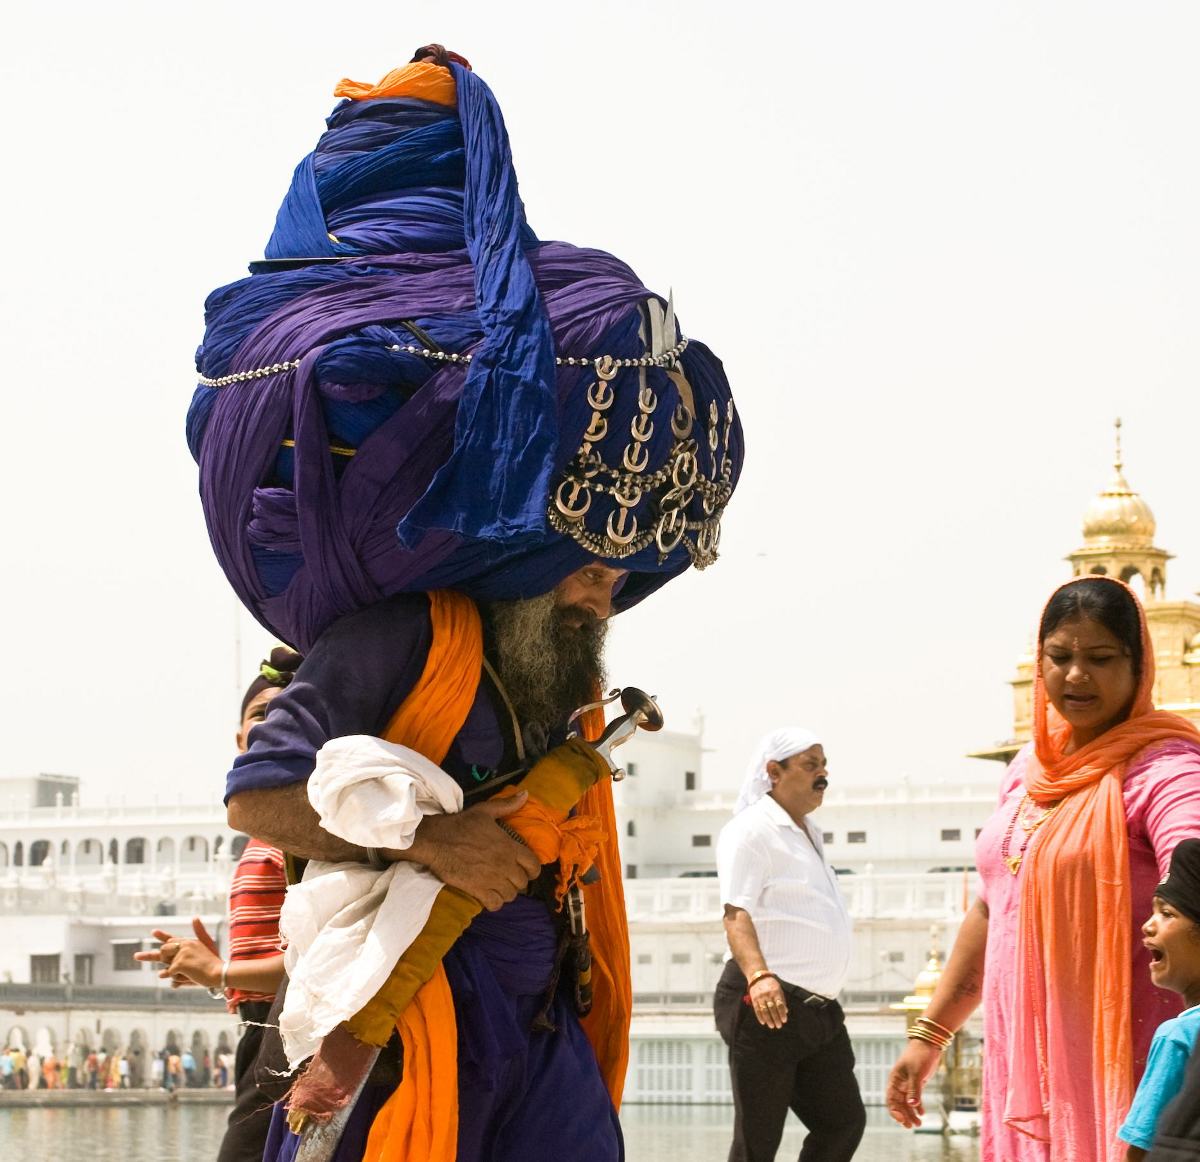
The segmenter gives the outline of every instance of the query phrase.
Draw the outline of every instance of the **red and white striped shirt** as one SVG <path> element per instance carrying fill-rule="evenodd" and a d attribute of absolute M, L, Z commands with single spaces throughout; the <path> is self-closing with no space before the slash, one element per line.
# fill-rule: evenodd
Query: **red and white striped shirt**
<path fill-rule="evenodd" d="M 280 951 L 279 919 L 287 885 L 283 852 L 257 839 L 250 838 L 233 873 L 229 896 L 228 957 L 233 961 L 261 959 L 277 955 Z M 226 996 L 232 1012 L 244 1001 L 272 1001 L 274 995 L 234 989 L 229 989 Z"/>

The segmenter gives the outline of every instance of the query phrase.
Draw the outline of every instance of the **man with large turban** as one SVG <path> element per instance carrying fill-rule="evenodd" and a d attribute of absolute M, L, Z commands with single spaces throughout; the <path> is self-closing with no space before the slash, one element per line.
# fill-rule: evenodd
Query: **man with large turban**
<path fill-rule="evenodd" d="M 329 975 L 297 968 L 306 1010 L 281 1017 L 285 1038 L 325 1037 L 294 1093 L 292 1126 L 339 1128 L 324 1158 L 617 1160 L 630 1002 L 628 952 L 610 788 L 590 748 L 567 739 L 567 716 L 602 686 L 604 622 L 691 567 L 716 560 L 720 518 L 742 467 L 742 434 L 720 361 L 677 329 L 673 309 L 611 254 L 538 240 L 525 221 L 499 107 L 464 59 L 433 45 L 374 86 L 343 81 L 325 135 L 297 168 L 263 260 L 247 278 L 212 293 L 188 428 L 213 548 L 239 596 L 265 626 L 306 654 L 306 661 L 228 776 L 230 823 L 310 861 L 291 925 L 332 968 Z M 323 911 L 326 892 L 361 892 L 378 919 L 400 895 L 412 909 L 431 883 L 437 898 L 470 902 L 436 969 L 412 971 L 416 1000 L 394 1001 L 404 959 L 359 1013 L 332 981 L 363 978 L 392 933 L 351 906 Z M 587 792 L 553 816 L 521 788 L 547 786 L 547 773 Z M 267 1157 L 292 1158 L 301 1144 L 278 1110 Z M 595 959 L 578 942 L 582 901 Z"/>

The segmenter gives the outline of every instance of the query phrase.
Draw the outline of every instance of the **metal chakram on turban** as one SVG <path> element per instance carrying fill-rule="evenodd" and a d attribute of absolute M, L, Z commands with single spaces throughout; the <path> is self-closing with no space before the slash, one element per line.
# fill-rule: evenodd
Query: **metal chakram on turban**
<path fill-rule="evenodd" d="M 240 597 L 266 627 L 302 651 L 335 618 L 398 592 L 452 587 L 484 600 L 537 596 L 595 557 L 631 571 L 616 606 L 629 607 L 693 564 L 702 568 L 717 557 L 720 518 L 742 468 L 742 432 L 721 364 L 705 346 L 680 334 L 671 305 L 647 290 L 627 266 L 608 253 L 538 240 L 525 221 L 502 115 L 491 92 L 460 58 L 440 52 L 443 64 L 417 63 L 395 71 L 374 87 L 347 82 L 315 150 L 298 165 L 262 262 L 246 278 L 211 293 L 186 434 L 200 468 L 200 491 L 214 551 Z"/>

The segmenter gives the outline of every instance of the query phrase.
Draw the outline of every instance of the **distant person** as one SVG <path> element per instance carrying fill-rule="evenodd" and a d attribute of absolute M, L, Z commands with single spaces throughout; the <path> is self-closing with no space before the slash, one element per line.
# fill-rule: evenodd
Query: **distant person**
<path fill-rule="evenodd" d="M 234 1062 L 235 1103 L 217 1162 L 258 1162 L 262 1158 L 275 1095 L 265 1095 L 259 1092 L 254 1069 L 273 1000 L 284 978 L 284 956 L 280 950 L 279 917 L 287 885 L 283 853 L 277 848 L 252 838 L 247 843 L 234 870 L 229 893 L 228 960 L 222 959 L 217 945 L 198 916 L 193 919 L 194 938 L 181 938 L 159 929 L 152 934 L 160 941 L 160 949 L 134 954 L 137 959 L 164 963 L 160 977 L 172 979 L 173 987 L 191 983 L 223 994 L 230 1012 L 237 1014 L 243 1024 Z M 290 683 L 302 659 L 296 652 L 282 646 L 274 648 L 243 696 L 236 746 L 244 754 L 251 729 L 265 718 L 270 702 Z"/>
<path fill-rule="evenodd" d="M 1200 834 L 1200 733 L 1186 718 L 1153 709 L 1155 647 L 1133 590 L 1116 579 L 1098 575 L 1075 579 L 1055 590 L 1040 619 L 1032 696 L 1033 741 L 1017 754 L 1004 777 L 999 806 L 975 843 L 981 895 L 963 919 L 945 970 L 889 1079 L 886 1100 L 890 1115 L 904 1126 L 920 1125 L 923 1089 L 951 1038 L 982 1000 L 985 1020 L 981 1162 L 1108 1161 L 1143 1070 L 1155 1027 L 1181 1010 L 1178 997 L 1151 984 L 1149 953 L 1136 936 L 1146 907 L 1180 840 Z"/>
<path fill-rule="evenodd" d="M 1188 1007 L 1179 1015 L 1161 1024 L 1154 1036 L 1146 1068 L 1130 1110 L 1117 1135 L 1127 1145 L 1126 1162 L 1140 1162 L 1155 1141 L 1160 1118 L 1167 1104 L 1179 1091 L 1200 1030 L 1200 839 L 1183 839 L 1172 854 L 1169 877 L 1155 890 L 1152 913 L 1141 929 L 1150 957 L 1150 977 L 1156 986 L 1180 994 Z"/>
<path fill-rule="evenodd" d="M 854 1056 L 838 997 L 850 963 L 852 926 L 834 872 L 824 858 L 821 832 L 807 817 L 820 806 L 828 781 L 826 755 L 817 737 L 807 730 L 786 727 L 763 738 L 735 808 L 735 816 L 721 831 L 717 846 L 717 865 L 730 955 L 716 989 L 714 1011 L 717 1027 L 729 1049 L 735 1116 L 729 1162 L 773 1162 L 790 1108 L 809 1130 L 800 1155 L 802 1162 L 849 1162 L 865 1129 L 865 1112 L 854 1071 Z"/>
<path fill-rule="evenodd" d="M 30 1087 L 29 1064 L 29 1058 L 20 1045 L 15 1045 L 10 1052 L 17 1088 L 23 1090 Z"/>
<path fill-rule="evenodd" d="M 184 1073 L 181 1056 L 177 1050 L 168 1051 L 166 1066 L 167 1088 L 169 1093 L 184 1086 Z"/>

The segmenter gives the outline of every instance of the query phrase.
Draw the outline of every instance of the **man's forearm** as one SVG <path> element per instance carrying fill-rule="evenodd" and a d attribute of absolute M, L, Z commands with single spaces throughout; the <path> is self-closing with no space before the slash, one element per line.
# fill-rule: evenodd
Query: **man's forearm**
<path fill-rule="evenodd" d="M 495 798 L 457 813 L 426 816 L 419 824 L 408 849 L 381 849 L 383 859 L 421 864 L 444 883 L 475 898 L 485 909 L 494 910 L 513 899 L 541 870 L 539 861 L 528 846 L 510 837 L 496 822 L 520 808 L 527 798 L 523 792 L 506 799 Z M 293 784 L 271 789 L 243 791 L 229 798 L 228 825 L 301 858 L 330 862 L 368 862 L 367 849 L 345 841 L 324 830 L 308 799 L 306 784 Z"/>
<path fill-rule="evenodd" d="M 228 804 L 228 820 L 230 827 L 301 858 L 333 862 L 364 862 L 368 859 L 366 849 L 347 842 L 333 835 L 321 827 L 319 817 L 309 802 L 306 783 L 296 783 L 273 788 L 242 791 L 231 797 Z"/>
<path fill-rule="evenodd" d="M 743 909 L 725 905 L 724 924 L 731 953 L 743 973 L 748 979 L 755 973 L 769 968 L 761 951 L 754 925 L 749 913 Z"/>

